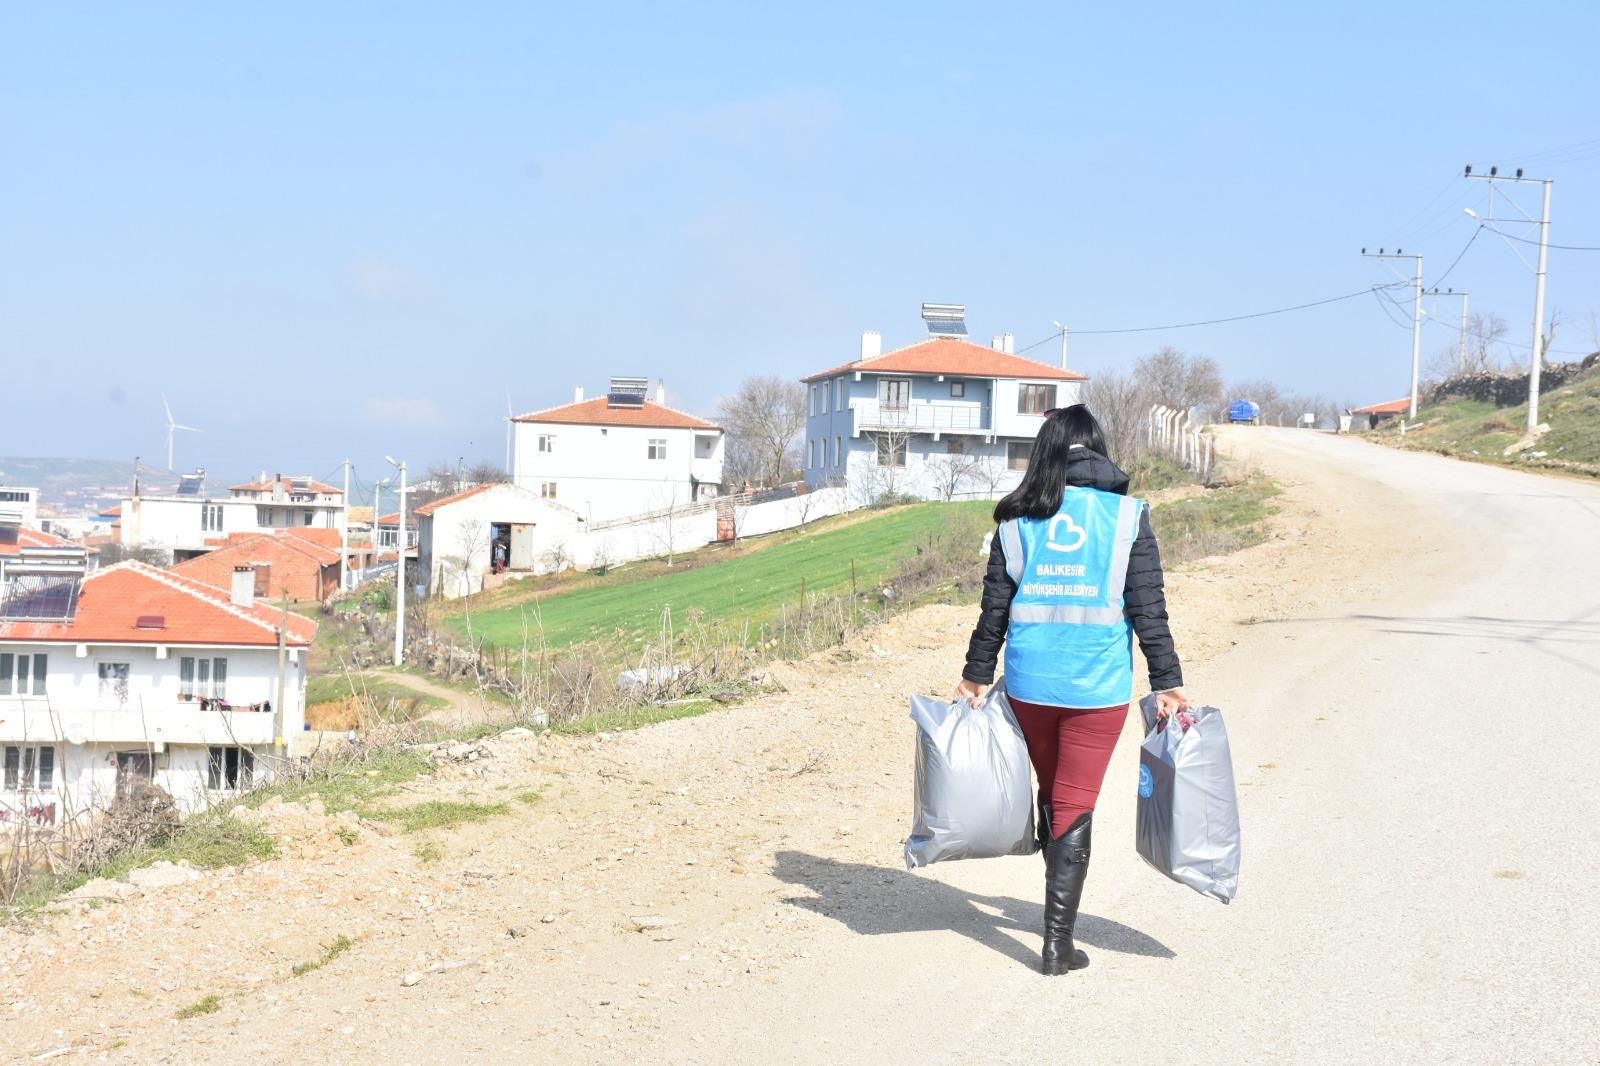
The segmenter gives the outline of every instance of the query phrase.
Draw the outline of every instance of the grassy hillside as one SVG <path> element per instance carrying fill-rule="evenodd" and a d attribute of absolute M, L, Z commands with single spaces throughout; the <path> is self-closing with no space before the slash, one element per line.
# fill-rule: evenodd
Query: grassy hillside
<path fill-rule="evenodd" d="M 1527 423 L 1527 404 L 1501 408 L 1476 400 L 1451 398 L 1440 404 L 1421 408 L 1418 415 L 1424 424 L 1400 437 L 1397 425 L 1377 435 L 1386 443 L 1405 448 L 1430 451 L 1478 461 L 1566 470 L 1600 476 L 1600 374 L 1541 394 L 1540 419 L 1552 427 L 1524 457 L 1503 455 L 1504 449 L 1521 439 Z"/>
<path fill-rule="evenodd" d="M 799 604 L 803 581 L 806 596 L 850 591 L 854 562 L 856 587 L 865 592 L 892 572 L 906 556 L 916 554 L 918 543 L 956 523 L 971 522 L 975 563 L 991 504 L 983 501 L 948 504 L 918 504 L 899 508 L 810 535 L 793 536 L 777 544 L 692 568 L 658 570 L 646 581 L 630 570 L 616 571 L 572 591 L 544 596 L 536 601 L 471 613 L 470 622 L 474 634 L 495 644 L 521 646 L 525 616 L 531 626 L 536 615 L 548 645 L 559 646 L 604 638 L 630 646 L 659 635 L 664 609 L 670 606 L 675 626 L 682 627 L 695 618 L 736 627 L 756 627 L 775 618 L 784 603 Z M 459 633 L 465 633 L 468 621 L 465 612 L 452 614 L 445 623 Z"/>

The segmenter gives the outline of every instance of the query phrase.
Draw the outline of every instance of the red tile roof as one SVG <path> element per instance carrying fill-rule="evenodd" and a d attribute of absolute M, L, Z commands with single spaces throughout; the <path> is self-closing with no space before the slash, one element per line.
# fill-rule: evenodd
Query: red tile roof
<path fill-rule="evenodd" d="M 802 381 L 810 382 L 844 372 L 899 373 L 935 375 L 1080 381 L 1087 380 L 1085 375 L 956 338 L 933 338 L 885 353 L 868 360 L 858 360 L 804 377 Z"/>
<path fill-rule="evenodd" d="M 513 421 L 528 423 L 543 423 L 721 430 L 716 424 L 664 405 L 647 400 L 639 407 L 611 407 L 604 396 L 518 416 Z"/>
<path fill-rule="evenodd" d="M 261 601 L 248 609 L 232 605 L 229 592 L 174 573 L 131 561 L 92 572 L 83 579 L 74 618 L 68 622 L 0 621 L 0 641 L 41 642 L 276 646 L 280 610 Z M 289 646 L 308 647 L 317 632 L 317 622 L 290 612 L 285 634 Z M 165 625 L 160 629 L 138 628 L 140 616 L 162 616 Z"/>
<path fill-rule="evenodd" d="M 1351 414 L 1394 414 L 1409 410 L 1410 402 L 1409 398 L 1350 409 Z"/>
<path fill-rule="evenodd" d="M 286 535 L 301 540 L 325 550 L 336 560 L 341 541 L 339 530 L 334 528 L 314 527 L 291 527 L 281 531 Z"/>
<path fill-rule="evenodd" d="M 0 554 L 9 555 L 17 555 L 24 548 L 44 548 L 77 547 L 74 543 L 52 534 L 27 528 L 19 528 L 18 533 L 18 541 L 14 544 L 0 543 Z"/>
<path fill-rule="evenodd" d="M 430 515 L 437 509 L 445 505 L 454 503 L 471 497 L 506 483 L 484 483 L 463 491 L 431 501 L 415 508 L 414 514 L 420 515 Z M 395 518 L 397 525 L 399 516 L 397 511 Z"/>
<path fill-rule="evenodd" d="M 399 521 L 399 512 L 397 511 L 380 517 L 376 519 L 376 525 L 393 525 L 397 526 Z"/>

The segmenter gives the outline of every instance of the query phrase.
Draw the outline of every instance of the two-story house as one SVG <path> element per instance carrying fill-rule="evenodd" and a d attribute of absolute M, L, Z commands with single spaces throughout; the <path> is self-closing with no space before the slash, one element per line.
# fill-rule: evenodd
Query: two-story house
<path fill-rule="evenodd" d="M 342 491 L 309 478 L 276 476 L 230 487 L 226 496 L 212 495 L 205 486 L 204 470 L 183 476 L 178 493 L 170 495 L 135 494 L 122 502 L 116 530 L 123 547 L 165 549 L 176 563 L 202 554 L 234 535 L 291 528 L 341 530 L 345 522 L 345 501 Z"/>
<path fill-rule="evenodd" d="M 669 509 L 722 494 L 724 443 L 720 426 L 667 406 L 661 385 L 651 400 L 645 378 L 612 378 L 607 395 L 586 400 L 581 385 L 576 389 L 573 403 L 514 417 L 513 483 L 565 506 L 592 523 Z"/>
<path fill-rule="evenodd" d="M 317 623 L 291 613 L 282 629 L 281 611 L 254 599 L 255 575 L 247 567 L 235 572 L 231 589 L 221 589 L 139 563 L 126 562 L 85 574 L 82 563 L 55 558 L 10 569 L 0 598 L 0 821 L 51 824 L 101 811 L 152 786 L 165 790 L 183 809 L 193 810 L 264 780 L 276 771 L 275 746 L 302 730 L 307 654 Z"/>
<path fill-rule="evenodd" d="M 1020 480 L 1046 411 L 1078 402 L 1084 375 L 1017 355 L 1010 334 L 1003 334 L 986 347 L 966 340 L 963 309 L 955 305 L 923 305 L 930 335 L 922 341 L 884 353 L 879 332 L 864 332 L 858 359 L 805 377 L 807 409 L 804 469 L 808 486 L 845 485 L 862 503 L 888 496 L 907 496 L 925 499 L 993 498 L 1011 490 Z"/>

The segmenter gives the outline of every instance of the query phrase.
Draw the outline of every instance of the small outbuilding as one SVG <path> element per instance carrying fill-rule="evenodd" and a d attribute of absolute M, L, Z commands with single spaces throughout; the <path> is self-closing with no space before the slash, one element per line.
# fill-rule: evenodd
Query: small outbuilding
<path fill-rule="evenodd" d="M 573 510 L 521 487 L 507 482 L 486 484 L 417 507 L 419 570 L 426 580 L 429 594 L 452 598 L 471 594 L 513 578 L 548 573 L 572 566 L 585 531 L 584 520 Z"/>
<path fill-rule="evenodd" d="M 1348 431 L 1360 433 L 1377 428 L 1383 423 L 1406 413 L 1411 405 L 1408 397 L 1403 399 L 1356 408 L 1349 409 L 1346 413 L 1350 416 Z"/>

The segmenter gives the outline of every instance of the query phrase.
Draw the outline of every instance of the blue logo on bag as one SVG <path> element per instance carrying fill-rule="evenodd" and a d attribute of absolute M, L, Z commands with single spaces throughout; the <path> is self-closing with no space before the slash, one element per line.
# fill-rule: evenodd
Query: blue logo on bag
<path fill-rule="evenodd" d="M 1150 769 L 1145 765 L 1141 763 L 1139 770 L 1138 795 L 1142 798 L 1149 798 L 1153 793 L 1154 782 Z"/>

